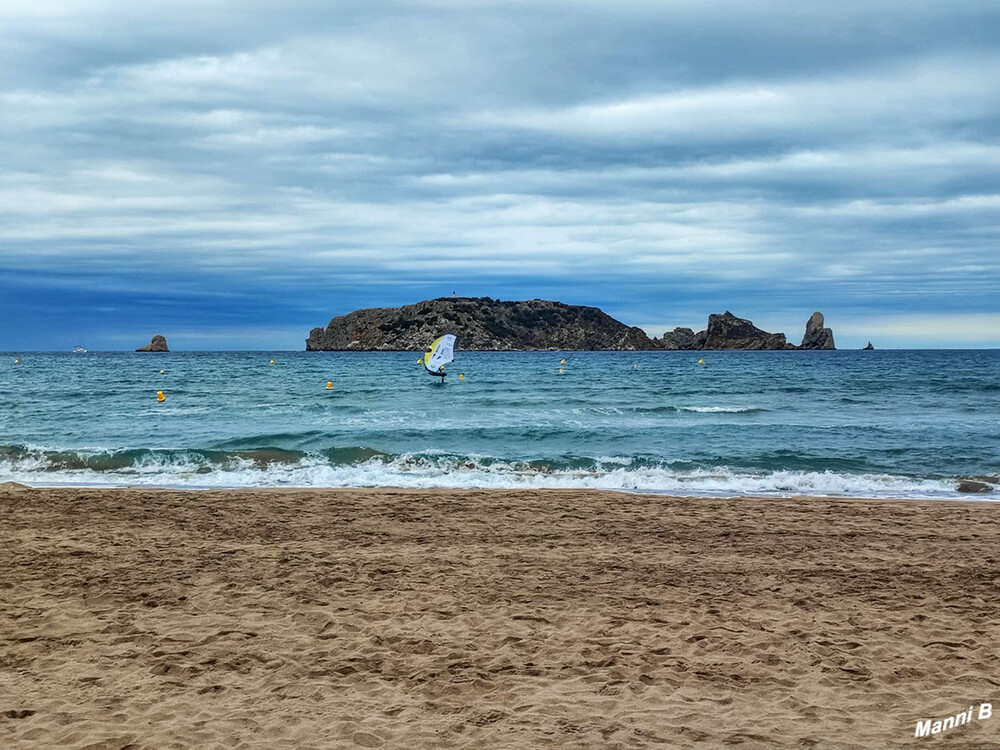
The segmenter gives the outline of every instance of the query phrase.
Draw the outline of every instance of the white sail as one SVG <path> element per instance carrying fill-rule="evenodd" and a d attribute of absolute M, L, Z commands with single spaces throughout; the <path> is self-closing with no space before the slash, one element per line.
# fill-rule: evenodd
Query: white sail
<path fill-rule="evenodd" d="M 425 368 L 432 374 L 438 374 L 444 365 L 453 361 L 454 347 L 456 336 L 452 334 L 445 334 L 434 341 L 429 348 L 423 359 Z"/>

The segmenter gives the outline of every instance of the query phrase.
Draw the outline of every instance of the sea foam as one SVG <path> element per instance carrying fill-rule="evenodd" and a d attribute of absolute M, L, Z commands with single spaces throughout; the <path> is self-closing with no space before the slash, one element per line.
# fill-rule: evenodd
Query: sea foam
<path fill-rule="evenodd" d="M 279 452 L 128 451 L 129 459 L 114 454 L 50 453 L 30 449 L 0 459 L 0 481 L 14 481 L 36 485 L 141 485 L 201 488 L 221 488 L 286 486 L 309 487 L 355 487 L 388 486 L 414 488 L 578 488 L 712 496 L 763 496 L 798 495 L 929 498 L 957 497 L 954 480 L 920 479 L 893 475 L 781 470 L 768 472 L 739 471 L 724 466 L 681 469 L 628 457 L 564 458 L 557 461 L 511 461 L 488 456 L 459 456 L 440 453 L 389 455 L 354 447 L 325 453 L 290 454 Z"/>

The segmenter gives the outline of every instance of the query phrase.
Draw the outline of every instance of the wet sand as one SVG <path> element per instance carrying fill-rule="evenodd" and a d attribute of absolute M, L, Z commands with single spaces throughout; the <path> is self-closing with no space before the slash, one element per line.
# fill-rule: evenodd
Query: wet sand
<path fill-rule="evenodd" d="M 71 489 L 28 490 L 4 485 L 0 490 L 0 748 L 228 748 L 810 748 L 999 747 L 1000 717 L 974 722 L 931 739 L 914 739 L 917 720 L 942 718 L 991 699 L 1000 714 L 1000 503 L 809 499 L 688 499 L 575 491 L 260 490 L 214 491 Z"/>

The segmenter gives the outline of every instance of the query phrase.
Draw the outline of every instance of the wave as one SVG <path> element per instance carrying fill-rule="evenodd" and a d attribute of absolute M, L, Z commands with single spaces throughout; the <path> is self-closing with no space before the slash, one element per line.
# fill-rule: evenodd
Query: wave
<path fill-rule="evenodd" d="M 7 468 L 36 472 L 71 472 L 90 471 L 101 474 L 158 472 L 156 471 L 194 471 L 202 474 L 217 468 L 226 468 L 239 466 L 270 467 L 277 464 L 295 464 L 305 456 L 304 452 L 271 447 L 249 450 L 171 449 L 131 449 L 84 451 L 56 451 L 26 448 L 17 446 L 0 446 L 0 478 Z"/>
<path fill-rule="evenodd" d="M 230 451 L 134 449 L 114 451 L 49 451 L 19 446 L 0 446 L 0 480 L 39 485 L 134 485 L 201 488 L 294 486 L 313 487 L 504 488 L 574 488 L 658 492 L 682 495 L 731 496 L 803 495 L 918 498 L 957 497 L 955 479 L 925 478 L 888 474 L 796 469 L 760 470 L 664 461 L 653 457 L 604 457 L 564 456 L 552 459 L 512 460 L 490 456 L 460 455 L 442 452 L 391 454 L 362 446 L 330 448 L 309 452 L 269 448 Z"/>
<path fill-rule="evenodd" d="M 678 408 L 679 411 L 693 412 L 698 413 L 751 413 L 768 411 L 766 409 L 755 406 L 683 406 Z"/>
<path fill-rule="evenodd" d="M 652 414 L 684 412 L 697 413 L 725 413 L 729 414 L 765 412 L 769 410 L 755 405 L 743 406 L 682 406 L 663 405 L 659 406 L 641 406 L 628 409 L 637 413 Z"/>

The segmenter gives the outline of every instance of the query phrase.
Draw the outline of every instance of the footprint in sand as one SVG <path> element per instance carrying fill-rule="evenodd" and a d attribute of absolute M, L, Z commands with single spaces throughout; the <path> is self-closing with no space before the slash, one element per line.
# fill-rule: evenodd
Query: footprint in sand
<path fill-rule="evenodd" d="M 8 710 L 1 713 L 0 716 L 11 719 L 18 720 L 30 717 L 36 713 L 36 711 L 28 709 L 23 709 L 19 710 L 13 709 L 15 710 Z"/>

